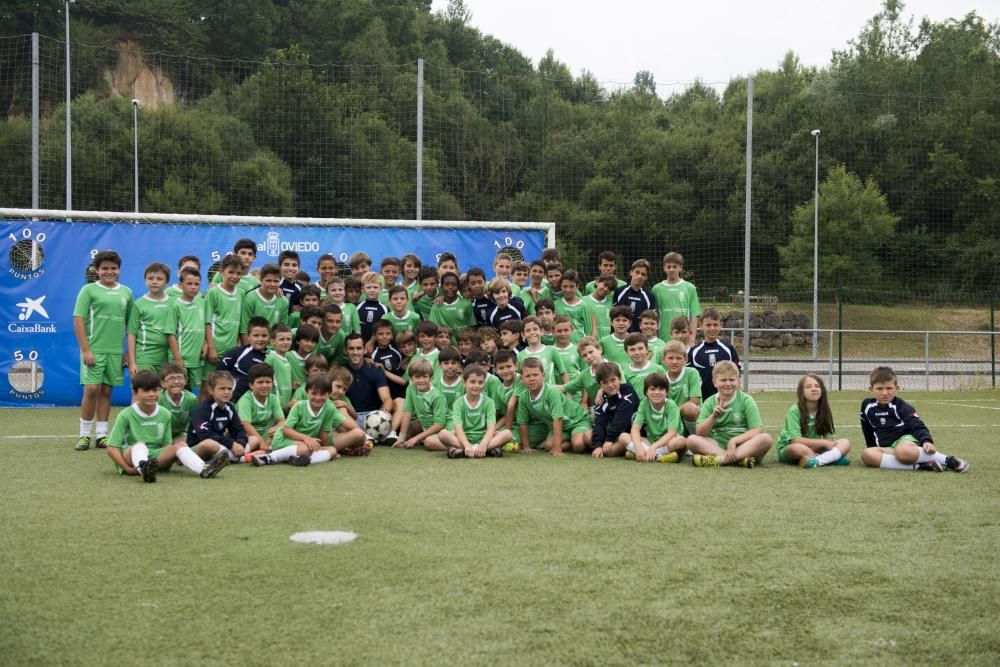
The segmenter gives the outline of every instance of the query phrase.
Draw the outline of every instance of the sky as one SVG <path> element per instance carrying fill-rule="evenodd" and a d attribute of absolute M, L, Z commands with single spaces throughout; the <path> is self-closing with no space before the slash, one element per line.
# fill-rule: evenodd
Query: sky
<path fill-rule="evenodd" d="M 721 0 L 694 2 L 658 0 L 464 0 L 475 28 L 517 48 L 536 65 L 550 47 L 576 77 L 586 69 L 609 88 L 631 84 L 637 70 L 652 71 L 660 95 L 670 95 L 696 79 L 720 89 L 733 77 L 745 75 L 760 69 L 776 69 L 791 49 L 803 65 L 820 67 L 829 64 L 833 50 L 846 48 L 848 41 L 858 35 L 869 18 L 880 12 L 882 0 L 846 0 L 819 2 L 812 0 Z M 1000 20 L 1000 0 L 912 0 L 904 3 L 904 17 L 914 16 L 916 26 L 925 15 L 934 21 L 961 17 L 973 10 L 988 21 Z M 434 11 L 446 9 L 449 0 L 433 0 Z"/>

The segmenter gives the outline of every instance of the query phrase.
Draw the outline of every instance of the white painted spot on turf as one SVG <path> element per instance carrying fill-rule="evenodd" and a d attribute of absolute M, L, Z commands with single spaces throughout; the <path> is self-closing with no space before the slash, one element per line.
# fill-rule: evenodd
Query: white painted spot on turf
<path fill-rule="evenodd" d="M 357 536 L 355 533 L 347 531 L 308 531 L 296 533 L 290 536 L 291 541 L 304 544 L 331 545 L 337 545 L 347 543 L 355 540 Z"/>

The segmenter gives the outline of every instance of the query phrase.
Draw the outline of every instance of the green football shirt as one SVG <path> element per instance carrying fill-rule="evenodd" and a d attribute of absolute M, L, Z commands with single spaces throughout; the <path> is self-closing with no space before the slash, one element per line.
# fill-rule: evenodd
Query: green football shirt
<path fill-rule="evenodd" d="M 836 433 L 820 434 L 816 432 L 816 417 L 812 414 L 809 415 L 807 421 L 807 429 L 805 433 L 802 432 L 800 417 L 801 413 L 798 404 L 792 404 L 786 414 L 783 428 L 779 436 L 776 447 L 783 450 L 794 439 L 798 438 L 821 439 L 836 439 Z"/>
<path fill-rule="evenodd" d="M 144 295 L 134 302 L 128 321 L 127 333 L 136 337 L 135 347 L 137 356 L 164 354 L 168 351 L 167 335 L 176 335 L 177 329 L 177 313 L 173 302 L 165 296 L 160 300 L 151 299 L 148 295 Z"/>
<path fill-rule="evenodd" d="M 607 296 L 602 300 L 598 301 L 589 293 L 583 300 L 584 307 L 587 312 L 587 319 L 585 323 L 584 333 L 599 340 L 606 336 L 611 334 L 611 323 L 609 314 L 612 303 L 611 297 Z"/>
<path fill-rule="evenodd" d="M 516 377 L 510 386 L 505 386 L 502 380 L 495 375 L 489 374 L 485 384 L 483 394 L 493 400 L 496 407 L 498 418 L 503 418 L 506 414 L 508 404 L 510 399 L 521 384 L 520 379 Z"/>
<path fill-rule="evenodd" d="M 672 429 L 680 433 L 682 428 L 682 422 L 678 406 L 671 400 L 667 398 L 663 406 L 658 410 L 653 407 L 648 398 L 644 396 L 633 419 L 633 424 L 645 427 L 647 440 L 652 444 Z"/>
<path fill-rule="evenodd" d="M 624 381 L 632 386 L 640 396 L 645 392 L 643 390 L 645 378 L 654 373 L 663 373 L 664 369 L 659 365 L 652 362 L 648 362 L 641 368 L 635 368 L 630 364 L 622 369 L 623 371 Z"/>
<path fill-rule="evenodd" d="M 187 301 L 180 297 L 173 301 L 176 313 L 177 325 L 177 331 L 176 335 L 182 358 L 187 368 L 193 368 L 201 364 L 201 351 L 205 341 L 205 327 L 207 320 L 207 301 L 200 296 L 191 301 Z"/>
<path fill-rule="evenodd" d="M 701 387 L 701 380 L 700 375 L 696 369 L 685 365 L 675 379 L 667 370 L 667 377 L 670 385 L 669 392 L 669 397 L 673 402 L 679 406 L 687 402 L 692 398 L 701 398 L 702 394 Z"/>
<path fill-rule="evenodd" d="M 250 424 L 262 435 L 266 438 L 266 431 L 284 417 L 282 404 L 276 394 L 270 393 L 262 404 L 251 391 L 247 391 L 236 403 L 236 411 L 242 421 Z"/>
<path fill-rule="evenodd" d="M 659 337 L 665 340 L 670 338 L 670 323 L 673 318 L 680 316 L 690 319 L 702 315 L 696 287 L 692 284 L 682 279 L 677 283 L 672 285 L 663 280 L 652 287 L 652 291 L 660 316 Z"/>
<path fill-rule="evenodd" d="M 239 282 L 236 287 L 236 291 L 242 296 L 255 289 L 260 285 L 259 279 L 255 276 L 249 273 L 247 273 L 241 277 Z M 223 277 L 221 271 L 219 271 L 214 276 L 212 280 L 212 286 L 221 285 Z"/>
<path fill-rule="evenodd" d="M 476 404 L 472 404 L 464 394 L 452 407 L 450 424 L 461 424 L 466 437 L 472 445 L 477 445 L 483 438 L 488 427 L 496 424 L 497 412 L 495 402 L 483 393 Z"/>
<path fill-rule="evenodd" d="M 429 320 L 439 325 L 446 325 L 450 328 L 453 344 L 457 344 L 457 332 L 475 326 L 475 319 L 471 304 L 468 300 L 458 297 L 451 303 L 434 304 L 429 310 Z"/>
<path fill-rule="evenodd" d="M 597 279 L 592 280 L 585 285 L 584 293 L 588 295 L 592 294 L 595 288 L 597 283 Z M 625 281 L 616 277 L 616 283 L 617 281 L 616 289 L 623 286 L 627 284 Z"/>
<path fill-rule="evenodd" d="M 291 399 L 294 390 L 292 386 L 292 371 L 291 364 L 287 354 L 283 356 L 272 350 L 267 353 L 265 359 L 265 363 L 271 366 L 274 371 L 273 386 L 273 393 L 277 396 L 281 406 L 286 406 Z"/>
<path fill-rule="evenodd" d="M 588 367 L 579 355 L 575 344 L 571 344 L 564 348 L 560 348 L 557 344 L 552 347 L 562 360 L 564 369 L 571 379 L 577 375 L 582 370 Z"/>
<path fill-rule="evenodd" d="M 158 400 L 158 405 L 169 413 L 171 418 L 171 435 L 174 438 L 186 433 L 189 425 L 189 419 L 191 412 L 198 406 L 198 398 L 191 391 L 184 390 L 178 402 L 175 403 L 170 397 L 167 391 L 163 389 L 160 393 Z"/>
<path fill-rule="evenodd" d="M 539 424 L 550 424 L 557 419 L 563 419 L 564 434 L 569 435 L 567 427 L 587 419 L 582 407 L 547 383 L 536 395 L 532 396 L 526 386 L 519 398 L 517 412 L 517 423 L 526 425 Z"/>
<path fill-rule="evenodd" d="M 280 323 L 286 323 L 288 319 L 289 307 L 288 299 L 282 294 L 276 295 L 267 300 L 258 289 L 245 293 L 242 304 L 240 323 L 240 333 L 247 333 L 248 321 L 254 317 L 262 317 L 266 319 L 270 326 Z"/>
<path fill-rule="evenodd" d="M 442 374 L 437 376 L 432 379 L 432 386 L 438 390 L 446 400 L 447 409 L 450 411 L 457 399 L 465 394 L 465 385 L 460 375 L 451 385 L 446 383 Z"/>
<path fill-rule="evenodd" d="M 662 356 L 666 343 L 667 342 L 657 337 L 646 341 L 650 352 L 650 360 L 655 363 L 665 368 L 665 364 L 662 360 Z"/>
<path fill-rule="evenodd" d="M 574 332 L 586 333 L 590 326 L 590 312 L 588 311 L 584 300 L 578 298 L 576 302 L 571 304 L 567 302 L 561 297 L 554 302 L 556 314 L 568 317 L 571 321 Z"/>
<path fill-rule="evenodd" d="M 139 442 L 144 442 L 149 448 L 158 448 L 172 444 L 172 426 L 170 413 L 157 405 L 152 414 L 146 414 L 142 412 L 137 404 L 132 404 L 120 412 L 117 416 L 109 437 L 109 446 L 116 447 L 123 452 L 126 448 Z"/>
<path fill-rule="evenodd" d="M 285 356 L 289 363 L 291 379 L 293 390 L 305 384 L 306 379 L 305 364 L 305 359 L 299 353 L 294 350 L 290 350 Z"/>
<path fill-rule="evenodd" d="M 566 373 L 562 358 L 552 345 L 543 345 L 540 350 L 530 351 L 526 348 L 517 353 L 517 361 L 518 369 L 520 370 L 525 359 L 530 358 L 537 358 L 542 361 L 546 383 L 553 384 L 561 384 L 563 373 Z"/>
<path fill-rule="evenodd" d="M 318 412 L 313 412 L 308 399 L 298 402 L 293 406 L 286 419 L 285 426 L 305 435 L 315 438 L 319 438 L 321 433 L 331 432 L 340 426 L 344 421 L 344 417 L 331 401 L 327 400 Z M 272 450 L 277 450 L 285 446 L 296 445 L 295 441 L 284 435 L 283 430 L 279 428 L 272 441 Z"/>
<path fill-rule="evenodd" d="M 631 362 L 624 348 L 624 338 L 618 339 L 613 333 L 599 339 L 602 348 L 603 356 L 609 361 L 616 363 L 623 368 L 627 367 Z"/>
<path fill-rule="evenodd" d="M 213 344 L 218 355 L 222 355 L 226 351 L 236 346 L 238 342 L 241 313 L 242 294 L 238 288 L 232 292 L 228 292 L 220 285 L 215 285 L 206 292 L 207 314 L 211 328 Z"/>
<path fill-rule="evenodd" d="M 106 287 L 97 281 L 84 286 L 78 294 L 72 316 L 83 318 L 88 341 L 92 352 L 96 354 L 122 354 L 127 322 L 133 307 L 132 291 L 126 286 L 119 283 L 112 287 Z"/>
<path fill-rule="evenodd" d="M 438 424 L 444 426 L 448 423 L 449 413 L 446 399 L 437 388 L 432 385 L 427 392 L 419 392 L 415 385 L 411 383 L 407 387 L 404 404 L 404 412 L 409 413 L 418 421 L 424 430 Z"/>
<path fill-rule="evenodd" d="M 725 448 L 730 439 L 740 435 L 751 429 L 763 427 L 758 407 L 750 395 L 738 389 L 729 404 L 725 405 L 725 412 L 717 418 L 713 427 L 708 436 L 718 442 L 721 447 Z M 719 394 L 714 394 L 703 403 L 697 422 L 700 425 L 711 415 L 719 398 Z"/>
<path fill-rule="evenodd" d="M 401 316 L 397 316 L 391 310 L 380 318 L 389 322 L 392 324 L 393 339 L 398 333 L 406 331 L 411 332 L 415 334 L 417 325 L 421 322 L 420 316 L 414 311 L 408 310 Z"/>

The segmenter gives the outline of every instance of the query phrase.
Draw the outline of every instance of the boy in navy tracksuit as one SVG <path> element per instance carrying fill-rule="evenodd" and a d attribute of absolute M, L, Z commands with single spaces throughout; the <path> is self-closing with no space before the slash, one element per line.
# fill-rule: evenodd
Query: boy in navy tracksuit
<path fill-rule="evenodd" d="M 270 340 L 270 327 L 268 321 L 262 317 L 254 317 L 249 320 L 247 334 L 250 341 L 249 345 L 235 347 L 227 351 L 218 358 L 217 370 L 229 372 L 235 379 L 235 387 L 231 398 L 233 402 L 238 401 L 241 396 L 249 390 L 249 369 L 256 364 L 265 363 L 267 352 L 267 347 Z"/>
<path fill-rule="evenodd" d="M 234 405 L 231 401 L 233 392 L 234 383 L 231 375 L 225 371 L 215 371 L 206 378 L 207 397 L 191 413 L 186 443 L 201 457 L 214 461 L 224 458 L 228 462 L 238 462 L 251 452 L 261 447 L 261 441 L 255 436 L 248 436 Z"/>
<path fill-rule="evenodd" d="M 595 410 L 595 423 L 592 434 L 592 457 L 597 458 L 608 456 L 623 456 L 626 450 L 626 445 L 619 441 L 621 434 L 629 432 L 633 417 L 639 406 L 640 399 L 636 391 L 628 384 L 622 382 L 621 370 L 616 363 L 604 362 L 597 365 L 595 377 L 600 384 L 605 399 Z"/>

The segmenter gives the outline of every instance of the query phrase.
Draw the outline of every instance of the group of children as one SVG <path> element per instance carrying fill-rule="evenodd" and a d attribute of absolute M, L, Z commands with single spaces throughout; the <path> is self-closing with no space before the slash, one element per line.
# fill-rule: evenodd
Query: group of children
<path fill-rule="evenodd" d="M 803 376 L 776 443 L 764 430 L 756 402 L 740 388 L 740 361 L 735 349 L 720 338 L 723 320 L 715 308 L 701 309 L 695 287 L 683 279 L 683 257 L 672 251 L 663 257 L 664 280 L 649 289 L 650 263 L 644 258 L 631 263 L 628 282 L 618 279 L 615 254 L 600 253 L 597 278 L 584 285 L 575 270 L 564 270 L 554 248 L 529 265 L 501 252 L 494 261 L 492 280 L 477 266 L 460 273 L 456 256 L 443 252 L 436 267 L 424 267 L 416 255 L 383 258 L 378 274 L 364 252 L 350 257 L 351 276 L 341 277 L 333 256 L 323 255 L 317 263 L 318 282 L 300 271 L 298 254 L 286 250 L 275 263 L 252 270 L 258 244 L 242 238 L 220 263 L 212 285 L 203 293 L 198 257 L 180 258 L 178 282 L 169 288 L 171 268 L 156 261 L 145 268 L 146 294 L 138 298 L 118 280 L 122 259 L 112 250 L 94 256 L 97 280 L 81 289 L 74 311 L 74 329 L 80 348 L 83 391 L 78 450 L 88 450 L 96 419 L 96 447 L 107 449 L 119 472 L 155 481 L 157 471 L 176 461 L 200 476 L 211 479 L 228 463 L 311 465 L 347 455 L 367 455 L 375 443 L 445 452 L 449 458 L 501 457 L 504 452 L 590 453 L 593 458 L 621 456 L 637 461 L 681 462 L 690 453 L 694 466 L 756 466 L 774 446 L 779 460 L 808 468 L 847 463 L 851 442 L 836 435 L 825 387 L 818 375 Z M 872 395 L 862 406 L 865 465 L 884 468 L 967 471 L 968 462 L 938 453 L 929 432 L 911 407 L 895 395 L 898 387 L 892 370 L 881 366 L 870 375 Z M 383 429 L 364 428 L 371 411 L 357 411 L 349 396 L 363 345 L 364 362 L 387 386 Z M 108 435 L 111 389 L 124 382 L 124 367 L 131 377 L 134 403 L 120 413 Z"/>

